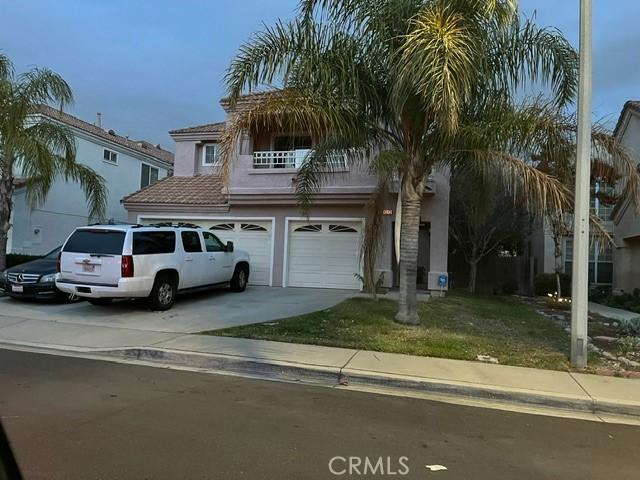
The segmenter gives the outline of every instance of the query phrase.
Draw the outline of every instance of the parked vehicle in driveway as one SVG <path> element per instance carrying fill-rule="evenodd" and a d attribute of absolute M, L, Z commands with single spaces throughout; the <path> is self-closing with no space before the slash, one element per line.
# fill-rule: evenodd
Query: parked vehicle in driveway
<path fill-rule="evenodd" d="M 250 259 L 248 253 L 235 249 L 232 242 L 222 243 L 213 233 L 194 226 L 164 225 L 153 226 L 131 225 L 98 225 L 77 228 L 65 242 L 60 255 L 60 272 L 55 285 L 62 291 L 87 298 L 91 304 L 105 305 L 115 298 L 148 298 L 149 307 L 155 310 L 166 310 L 171 308 L 179 292 L 229 284 L 232 291 L 244 291 L 250 275 Z"/>
<path fill-rule="evenodd" d="M 41 258 L 18 265 L 4 270 L 0 275 L 0 287 L 9 297 L 24 299 L 53 299 L 71 301 L 78 299 L 74 293 L 65 293 L 56 288 L 55 284 L 55 280 L 57 273 L 57 260 L 62 247 L 58 247 Z"/>

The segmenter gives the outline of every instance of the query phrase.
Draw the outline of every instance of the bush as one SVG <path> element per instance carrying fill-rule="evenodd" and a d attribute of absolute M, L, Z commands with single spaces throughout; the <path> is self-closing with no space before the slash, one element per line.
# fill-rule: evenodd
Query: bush
<path fill-rule="evenodd" d="M 7 268 L 22 264 L 37 259 L 42 257 L 40 256 L 28 255 L 18 254 L 7 254 Z"/>
<path fill-rule="evenodd" d="M 540 296 L 544 296 L 555 293 L 557 290 L 556 274 L 543 273 L 535 276 L 534 285 L 536 295 Z M 565 297 L 569 296 L 571 292 L 571 279 L 569 275 L 562 273 L 560 275 L 560 279 L 562 294 Z"/>

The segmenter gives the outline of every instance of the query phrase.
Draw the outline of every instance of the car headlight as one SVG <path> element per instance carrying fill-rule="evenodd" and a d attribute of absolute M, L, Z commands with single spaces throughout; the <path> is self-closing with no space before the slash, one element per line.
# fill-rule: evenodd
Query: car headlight
<path fill-rule="evenodd" d="M 8 277 L 8 270 L 4 270 L 0 275 L 0 277 L 2 280 L 6 280 Z"/>
<path fill-rule="evenodd" d="M 51 273 L 53 274 L 48 274 L 41 277 L 39 281 L 41 283 L 51 283 L 55 282 L 56 276 L 57 274 L 55 273 Z"/>

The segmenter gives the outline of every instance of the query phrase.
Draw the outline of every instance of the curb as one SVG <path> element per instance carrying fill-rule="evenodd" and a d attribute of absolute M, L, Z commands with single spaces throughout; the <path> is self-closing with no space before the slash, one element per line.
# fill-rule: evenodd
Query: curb
<path fill-rule="evenodd" d="M 126 348 L 93 352 L 102 356 L 141 361 L 167 366 L 178 366 L 205 369 L 263 378 L 328 386 L 362 387 L 377 388 L 446 397 L 462 397 L 472 400 L 481 400 L 528 407 L 538 407 L 593 414 L 599 413 L 625 416 L 640 417 L 640 402 L 625 403 L 621 402 L 600 401 L 592 397 L 588 398 L 555 394 L 536 393 L 531 391 L 512 389 L 501 389 L 479 384 L 474 384 L 434 379 L 396 375 L 370 371 L 277 361 L 248 357 L 148 348 Z"/>
<path fill-rule="evenodd" d="M 104 356 L 137 360 L 168 366 L 179 366 L 219 371 L 287 381 L 294 381 L 335 386 L 340 375 L 339 368 L 261 359 L 257 358 L 205 353 L 198 353 L 174 350 L 147 348 L 126 348 L 113 350 L 102 350 L 94 353 Z"/>
<path fill-rule="evenodd" d="M 452 397 L 450 396 L 465 397 L 471 399 L 493 401 L 535 407 L 540 407 L 592 413 L 596 413 L 596 407 L 595 400 L 578 397 L 537 393 L 522 390 L 508 389 L 500 389 L 478 384 L 469 384 L 458 382 L 381 373 L 368 371 L 346 369 L 342 372 L 348 385 L 357 386 L 375 386 Z M 635 414 L 640 416 L 640 408 Z"/>

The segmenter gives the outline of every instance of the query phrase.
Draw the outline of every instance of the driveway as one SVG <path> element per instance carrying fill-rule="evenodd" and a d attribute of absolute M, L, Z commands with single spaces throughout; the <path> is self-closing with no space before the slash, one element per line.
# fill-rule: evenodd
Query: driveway
<path fill-rule="evenodd" d="M 263 287 L 251 286 L 243 293 L 233 293 L 227 290 L 216 290 L 180 296 L 172 309 L 165 312 L 152 312 L 141 301 L 118 301 L 108 306 L 94 306 L 84 301 L 71 304 L 37 303 L 17 300 L 6 297 L 0 298 L 0 326 L 20 320 L 34 320 L 68 324 L 123 328 L 129 330 L 136 330 L 171 333 L 195 333 L 203 331 L 268 321 L 312 312 L 330 307 L 353 295 L 355 291 L 324 289 Z M 0 327 L 0 340 L 2 331 Z"/>

